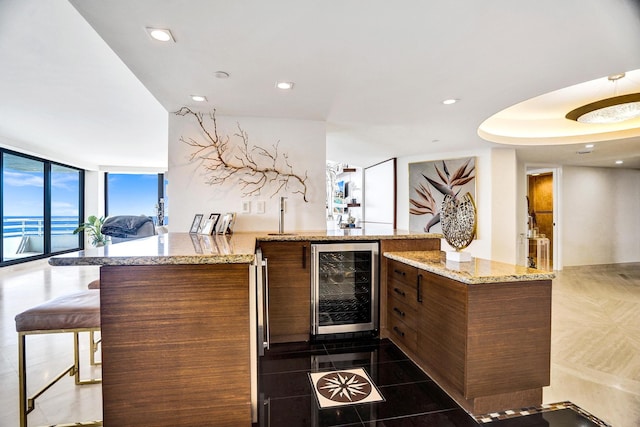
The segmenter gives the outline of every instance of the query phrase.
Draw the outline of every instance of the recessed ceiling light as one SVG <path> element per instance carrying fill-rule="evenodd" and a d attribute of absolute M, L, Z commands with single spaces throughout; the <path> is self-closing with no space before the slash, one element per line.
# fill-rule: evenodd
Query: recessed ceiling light
<path fill-rule="evenodd" d="M 207 98 L 205 96 L 199 95 L 191 95 L 192 100 L 198 102 L 203 102 L 207 101 Z"/>
<path fill-rule="evenodd" d="M 294 84 L 295 83 L 291 82 L 279 81 L 281 82 L 276 82 L 276 87 L 279 89 L 285 90 L 289 90 L 293 88 Z"/>
<path fill-rule="evenodd" d="M 146 30 L 150 37 L 155 40 L 163 42 L 175 41 L 170 30 L 168 29 L 153 28 L 147 27 Z"/>
<path fill-rule="evenodd" d="M 230 77 L 230 75 L 228 72 L 222 71 L 218 71 L 214 72 L 214 74 L 215 77 L 221 79 L 225 79 Z"/>
<path fill-rule="evenodd" d="M 447 105 L 455 104 L 455 103 L 459 101 L 459 99 L 456 99 L 452 98 L 450 99 L 446 99 L 442 101 L 442 104 Z"/>
<path fill-rule="evenodd" d="M 594 148 L 594 144 L 587 144 L 586 143 L 585 148 Z"/>
<path fill-rule="evenodd" d="M 624 163 L 623 160 L 616 160 L 616 162 L 614 163 L 619 164 L 623 164 Z"/>

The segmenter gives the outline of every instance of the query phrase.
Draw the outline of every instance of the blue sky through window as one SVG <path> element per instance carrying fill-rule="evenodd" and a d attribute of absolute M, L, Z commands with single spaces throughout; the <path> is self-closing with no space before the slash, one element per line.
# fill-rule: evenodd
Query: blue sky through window
<path fill-rule="evenodd" d="M 140 215 L 155 216 L 155 208 L 158 198 L 158 174 L 116 174 L 108 173 L 108 210 L 109 216 L 120 215 Z"/>
<path fill-rule="evenodd" d="M 44 210 L 44 166 L 42 162 L 34 160 L 21 158 L 7 154 L 4 154 L 4 161 L 5 165 L 3 171 L 3 190 L 2 188 L 4 216 L 15 216 L 42 217 Z"/>

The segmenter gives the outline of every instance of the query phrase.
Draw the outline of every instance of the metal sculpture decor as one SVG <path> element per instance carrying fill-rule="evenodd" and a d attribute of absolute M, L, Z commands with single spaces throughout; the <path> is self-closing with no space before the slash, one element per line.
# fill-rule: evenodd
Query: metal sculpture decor
<path fill-rule="evenodd" d="M 208 177 L 206 183 L 210 185 L 220 185 L 236 177 L 242 189 L 243 196 L 252 196 L 259 195 L 264 188 L 272 185 L 276 187 L 272 197 L 284 189 L 289 189 L 292 194 L 300 194 L 305 202 L 308 202 L 307 195 L 307 170 L 303 176 L 294 173 L 287 154 L 278 152 L 278 142 L 274 145 L 272 151 L 256 146 L 250 146 L 248 134 L 237 124 L 238 132 L 232 135 L 239 138 L 241 143 L 237 147 L 229 146 L 230 139 L 229 135 L 222 137 L 218 134 L 215 110 L 208 115 L 211 125 L 206 125 L 203 113 L 195 112 L 187 107 L 183 107 L 174 114 L 182 116 L 192 116 L 196 119 L 205 139 L 204 143 L 191 138 L 180 137 L 180 141 L 195 149 L 189 160 L 200 159 Z"/>
<path fill-rule="evenodd" d="M 460 198 L 455 198 L 450 195 L 446 195 L 442 204 L 440 219 L 441 221 L 443 235 L 448 244 L 455 248 L 458 252 L 467 247 L 473 240 L 476 234 L 477 224 L 477 212 L 474 200 L 469 192 Z"/>

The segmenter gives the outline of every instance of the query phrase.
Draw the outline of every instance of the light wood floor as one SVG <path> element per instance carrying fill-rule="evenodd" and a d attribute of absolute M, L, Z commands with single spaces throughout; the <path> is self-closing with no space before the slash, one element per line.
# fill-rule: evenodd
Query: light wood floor
<path fill-rule="evenodd" d="M 640 263 L 601 266 L 571 267 L 559 272 L 553 282 L 552 301 L 552 328 L 551 385 L 544 390 L 543 398 L 545 402 L 568 400 L 616 427 L 640 427 Z"/>
<path fill-rule="evenodd" d="M 640 263 L 609 266 L 572 267 L 558 273 L 553 282 L 552 343 L 552 384 L 544 390 L 544 402 L 570 401 L 616 427 L 637 427 L 640 423 Z M 12 427 L 18 425 L 17 338 L 14 320 L 16 314 L 43 301 L 77 290 L 86 289 L 87 283 L 98 277 L 98 267 L 50 267 L 45 260 L 0 269 L 0 426 Z M 67 377 L 38 399 L 36 409 L 29 417 L 30 425 L 38 425 L 101 419 L 101 385 L 75 386 L 72 377 Z M 28 362 L 30 370 L 29 385 L 34 389 L 45 380 L 54 376 L 72 361 L 72 339 L 70 334 L 28 337 Z"/>

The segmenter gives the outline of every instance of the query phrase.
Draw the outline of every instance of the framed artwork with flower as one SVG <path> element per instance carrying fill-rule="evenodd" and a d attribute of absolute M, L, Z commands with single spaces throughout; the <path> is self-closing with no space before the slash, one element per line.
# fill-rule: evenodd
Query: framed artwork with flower
<path fill-rule="evenodd" d="M 441 212 L 444 198 L 448 195 L 455 200 L 462 197 L 468 192 L 475 200 L 476 192 L 476 178 L 475 157 L 430 161 L 409 164 L 409 230 L 414 231 L 421 231 L 427 233 L 442 233 L 441 220 Z"/>

